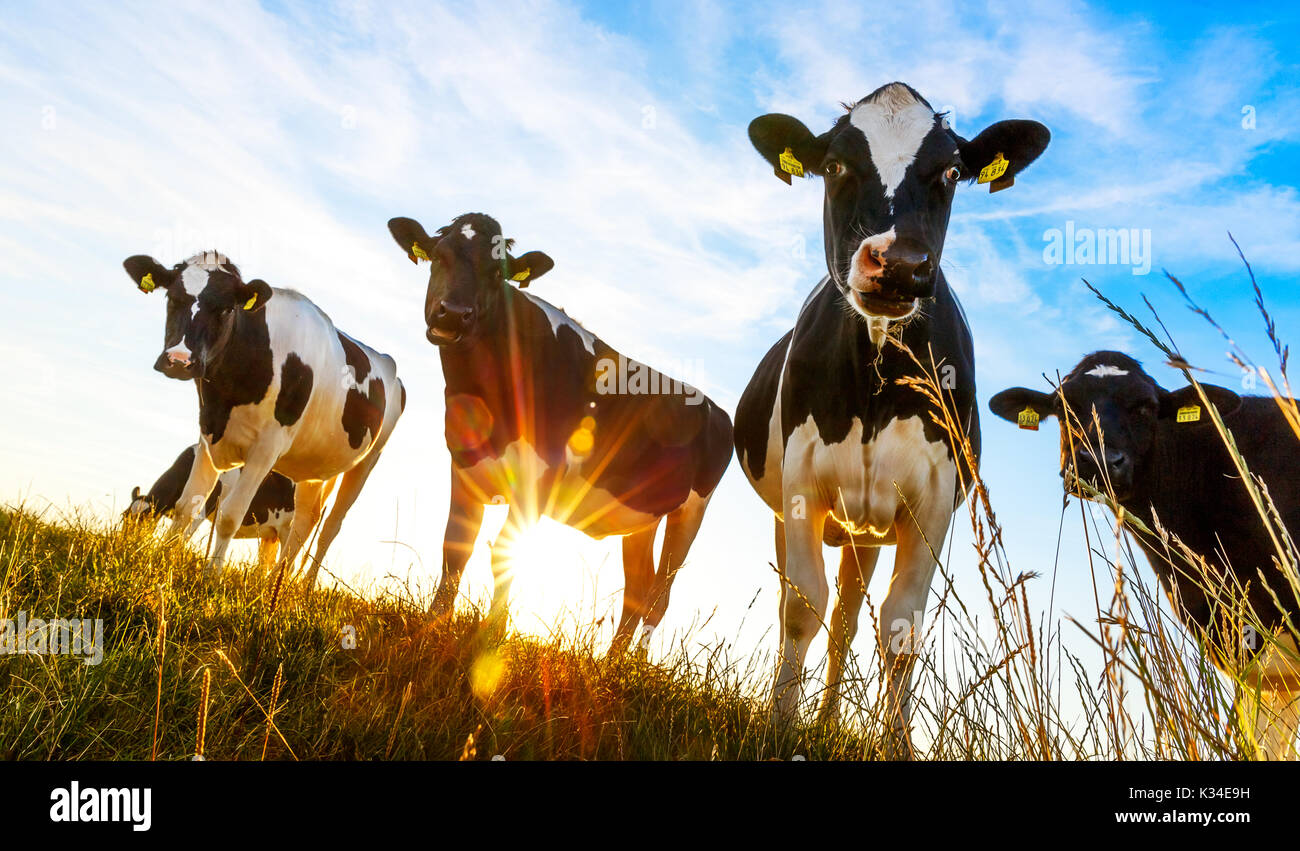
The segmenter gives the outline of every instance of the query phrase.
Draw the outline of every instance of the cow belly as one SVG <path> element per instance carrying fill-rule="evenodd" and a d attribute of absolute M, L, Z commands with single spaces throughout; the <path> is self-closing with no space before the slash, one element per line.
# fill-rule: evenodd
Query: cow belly
<path fill-rule="evenodd" d="M 913 515 L 919 518 L 941 512 L 950 513 L 958 502 L 957 471 L 945 443 L 927 441 L 920 416 L 892 420 L 864 444 L 862 420 L 856 418 L 844 440 L 830 445 L 823 442 L 811 417 L 793 431 L 786 446 L 785 475 L 790 478 L 785 491 L 794 499 L 802 495 L 829 508 L 832 519 L 850 533 L 885 544 L 894 542 L 896 517 Z"/>
<path fill-rule="evenodd" d="M 326 480 L 346 472 L 367 456 L 378 434 L 367 433 L 360 446 L 353 448 L 342 425 L 343 408 L 341 402 L 343 396 L 334 394 L 319 394 L 308 407 L 300 421 L 293 428 L 291 445 L 276 463 L 275 469 L 294 480 Z"/>
<path fill-rule="evenodd" d="M 608 491 L 593 485 L 573 467 L 565 465 L 553 470 L 526 441 L 514 441 L 499 457 L 485 458 L 468 467 L 454 467 L 457 475 L 474 499 L 485 504 L 508 504 L 532 521 L 544 516 L 573 527 L 594 538 L 627 534 L 652 526 L 661 516 L 636 510 L 621 502 Z"/>

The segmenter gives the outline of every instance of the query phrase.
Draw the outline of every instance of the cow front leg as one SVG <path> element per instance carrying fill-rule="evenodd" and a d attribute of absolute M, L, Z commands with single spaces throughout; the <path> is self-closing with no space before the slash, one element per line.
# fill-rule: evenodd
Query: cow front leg
<path fill-rule="evenodd" d="M 255 448 L 246 459 L 241 475 L 228 492 L 223 491 L 217 509 L 213 547 L 203 571 L 206 579 L 216 578 L 223 568 L 226 550 L 247 512 L 252 499 L 279 456 L 278 446 L 267 442 Z"/>
<path fill-rule="evenodd" d="M 808 648 L 824 620 L 829 594 L 822 551 L 822 538 L 828 511 L 824 506 L 810 504 L 810 498 L 797 494 L 786 494 L 786 505 L 794 508 L 785 512 L 785 569 L 781 577 L 782 591 L 780 612 L 781 638 L 781 654 L 773 686 L 773 707 L 778 721 L 788 721 L 796 715 L 801 695 L 804 663 Z"/>
<path fill-rule="evenodd" d="M 828 657 L 827 687 L 819 713 L 819 721 L 824 723 L 834 721 L 838 716 L 844 665 L 853 640 L 857 633 L 860 609 L 880 552 L 879 547 L 857 546 L 851 544 L 842 547 L 838 578 L 839 584 L 838 600 L 831 617 Z"/>
<path fill-rule="evenodd" d="M 935 555 L 941 552 L 951 515 L 948 511 L 934 510 L 919 517 L 919 524 L 904 505 L 896 519 L 897 545 L 894 571 L 880 613 L 880 652 L 886 679 L 884 717 L 886 728 L 884 755 L 890 759 L 910 759 L 912 755 L 910 736 L 911 684 L 913 670 L 924 637 L 923 628 L 925 609 L 937 563 Z"/>
<path fill-rule="evenodd" d="M 472 552 L 482 524 L 484 505 L 466 488 L 453 466 L 449 514 L 444 535 L 442 569 L 440 580 L 429 613 L 438 619 L 447 616 L 452 612 L 465 566 Z"/>
<path fill-rule="evenodd" d="M 187 540 L 206 516 L 206 506 L 209 496 L 216 485 L 220 472 L 214 465 L 205 443 L 200 442 L 195 453 L 195 458 L 181 496 L 175 506 L 172 520 L 166 535 L 166 539 L 179 538 Z"/>

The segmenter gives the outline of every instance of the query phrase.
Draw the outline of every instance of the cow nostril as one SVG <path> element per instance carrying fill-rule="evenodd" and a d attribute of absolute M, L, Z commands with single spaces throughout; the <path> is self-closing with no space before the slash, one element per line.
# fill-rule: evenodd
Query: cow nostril
<path fill-rule="evenodd" d="M 441 318 L 445 317 L 447 312 L 445 304 L 439 303 L 437 307 L 436 314 L 437 318 Z"/>
<path fill-rule="evenodd" d="M 912 271 L 912 278 L 914 283 L 918 285 L 923 285 L 928 283 L 932 276 L 932 267 L 928 259 L 923 259 Z"/>

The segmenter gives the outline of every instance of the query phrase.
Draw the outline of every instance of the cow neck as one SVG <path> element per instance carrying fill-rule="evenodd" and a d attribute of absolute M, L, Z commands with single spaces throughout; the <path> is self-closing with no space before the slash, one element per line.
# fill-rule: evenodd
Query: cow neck
<path fill-rule="evenodd" d="M 163 473 L 150 489 L 147 495 L 151 499 L 156 510 L 164 514 L 173 509 L 182 496 L 184 486 L 192 469 L 195 456 L 195 449 L 187 449 L 180 454 L 167 471 Z"/>
<path fill-rule="evenodd" d="M 1132 513 L 1154 532 L 1157 515 L 1166 529 L 1176 535 L 1195 551 L 1208 558 L 1213 558 L 1216 544 L 1211 533 L 1196 525 L 1180 526 L 1179 520 L 1186 512 L 1189 504 L 1206 500 L 1206 486 L 1213 486 L 1206 477 L 1212 466 L 1227 457 L 1226 452 L 1216 452 L 1217 432 L 1212 426 L 1190 427 L 1164 419 L 1157 427 L 1157 432 L 1146 461 L 1134 468 L 1134 493 L 1122 503 L 1125 511 Z M 1163 547 L 1158 541 L 1139 534 L 1138 539 L 1156 573 L 1164 580 L 1170 579 L 1172 568 L 1166 563 Z M 1241 487 L 1239 482 L 1225 481 L 1216 487 Z M 1225 504 L 1236 500 L 1221 499 Z"/>
<path fill-rule="evenodd" d="M 470 337 L 459 342 L 438 348 L 446 382 L 446 394 L 472 393 L 486 399 L 499 395 L 517 382 L 520 363 L 529 356 L 522 351 L 521 316 L 521 303 L 525 301 L 512 287 L 507 286 L 497 310 L 488 312 Z"/>
<path fill-rule="evenodd" d="M 235 405 L 262 401 L 269 388 L 273 375 L 272 355 L 265 309 L 253 312 L 234 310 L 230 330 L 214 349 L 198 383 L 201 405 L 219 400 Z"/>
<path fill-rule="evenodd" d="M 945 439 L 941 428 L 932 421 L 930 403 L 920 392 L 897 387 L 898 378 L 921 373 L 908 355 L 892 345 L 876 346 L 871 340 L 866 320 L 846 306 L 842 292 L 825 278 L 801 311 L 785 368 L 791 386 L 783 404 L 783 439 L 788 440 L 793 430 L 812 416 L 820 439 L 828 445 L 845 440 L 857 419 L 862 425 L 862 443 L 870 442 L 892 420 L 920 416 L 927 439 L 934 442 Z M 934 313 L 943 306 L 935 300 L 951 297 L 942 281 L 936 284 L 936 299 L 923 302 L 919 311 L 908 319 L 900 337 L 923 364 L 928 363 Z M 935 340 L 935 356 L 942 358 L 950 341 Z"/>

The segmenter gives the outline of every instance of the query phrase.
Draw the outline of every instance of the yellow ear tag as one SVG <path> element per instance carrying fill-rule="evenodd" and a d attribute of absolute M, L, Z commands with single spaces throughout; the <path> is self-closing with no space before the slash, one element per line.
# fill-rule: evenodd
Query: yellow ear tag
<path fill-rule="evenodd" d="M 1027 407 L 1018 414 L 1017 424 L 1020 429 L 1029 430 L 1037 431 L 1039 428 L 1040 416 L 1032 407 Z"/>
<path fill-rule="evenodd" d="M 779 166 L 781 170 L 793 176 L 804 177 L 804 169 L 801 162 L 794 156 L 791 147 L 786 147 L 784 151 L 779 157 Z"/>
<path fill-rule="evenodd" d="M 1001 152 L 998 152 L 993 161 L 983 168 L 978 175 L 977 184 L 984 184 L 994 181 L 1003 176 L 1009 167 L 1010 163 L 1006 160 Z"/>
<path fill-rule="evenodd" d="M 416 257 L 424 260 L 429 261 L 430 259 L 426 252 L 420 247 L 418 243 L 413 243 L 411 249 L 411 253 Z"/>
<path fill-rule="evenodd" d="M 1201 408 L 1197 404 L 1178 408 L 1176 415 L 1176 422 L 1180 423 L 1189 422 L 1196 422 L 1200 420 L 1201 416 Z"/>
<path fill-rule="evenodd" d="M 156 286 L 151 273 L 147 273 L 141 280 L 139 284 L 139 289 L 146 293 L 152 292 Z"/>
<path fill-rule="evenodd" d="M 530 276 L 531 272 L 530 268 L 526 268 L 512 276 L 511 280 L 518 282 L 524 281 Z"/>
<path fill-rule="evenodd" d="M 252 309 L 257 301 L 257 295 L 255 294 L 244 304 L 243 309 L 247 311 Z"/>

